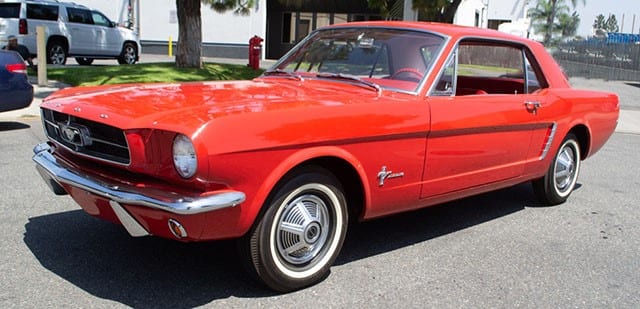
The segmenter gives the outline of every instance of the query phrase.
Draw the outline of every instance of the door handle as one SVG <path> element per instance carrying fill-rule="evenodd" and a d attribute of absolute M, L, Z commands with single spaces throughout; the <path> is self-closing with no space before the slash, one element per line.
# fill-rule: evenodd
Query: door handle
<path fill-rule="evenodd" d="M 533 113 L 534 115 L 537 114 L 537 111 L 541 106 L 540 102 L 534 101 L 526 101 L 524 104 L 527 111 Z"/>

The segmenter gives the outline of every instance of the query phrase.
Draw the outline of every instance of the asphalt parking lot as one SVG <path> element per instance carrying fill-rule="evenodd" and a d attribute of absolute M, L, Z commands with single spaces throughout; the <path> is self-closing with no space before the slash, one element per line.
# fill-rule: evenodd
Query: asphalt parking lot
<path fill-rule="evenodd" d="M 614 91 L 619 94 L 626 118 L 606 146 L 583 164 L 578 187 L 567 203 L 554 207 L 539 207 L 529 185 L 525 184 L 418 211 L 363 223 L 351 227 L 343 249 L 328 279 L 315 286 L 285 295 L 278 295 L 253 284 L 243 273 L 232 241 L 186 244 L 155 238 L 131 238 L 121 227 L 89 217 L 67 196 L 54 196 L 38 175 L 31 160 L 32 147 L 44 138 L 36 107 L 0 117 L 0 163 L 2 174 L 0 196 L 0 219 L 4 224 L 0 245 L 0 306 L 4 308 L 78 307 L 89 308 L 139 307 L 143 308 L 172 307 L 339 307 L 412 307 L 457 308 L 461 307 L 590 308 L 637 308 L 640 303 L 640 189 L 640 163 L 637 156 L 640 145 L 640 89 L 633 83 L 572 79 L 576 87 Z M 39 88 L 38 96 L 44 97 L 58 86 Z"/>

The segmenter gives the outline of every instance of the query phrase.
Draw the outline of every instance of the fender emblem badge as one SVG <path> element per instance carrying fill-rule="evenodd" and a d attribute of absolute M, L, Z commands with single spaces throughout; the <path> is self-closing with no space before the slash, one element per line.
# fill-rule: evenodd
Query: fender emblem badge
<path fill-rule="evenodd" d="M 390 179 L 402 177 L 404 176 L 404 172 L 396 173 L 391 172 L 393 171 L 387 171 L 387 167 L 383 166 L 381 170 L 377 175 L 378 181 L 379 186 L 383 186 L 386 179 Z"/>

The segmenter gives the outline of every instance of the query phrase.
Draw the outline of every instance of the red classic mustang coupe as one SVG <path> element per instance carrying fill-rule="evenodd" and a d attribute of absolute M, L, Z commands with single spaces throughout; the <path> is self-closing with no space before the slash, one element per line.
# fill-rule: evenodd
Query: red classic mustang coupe
<path fill-rule="evenodd" d="M 560 68 L 540 44 L 495 31 L 431 23 L 371 22 L 336 25 L 314 31 L 260 77 L 250 81 L 225 81 L 172 84 L 144 84 L 63 89 L 41 104 L 43 124 L 49 141 L 34 148 L 38 171 L 56 194 L 69 194 L 88 214 L 123 225 L 132 236 L 153 235 L 187 242 L 237 238 L 249 271 L 274 290 L 290 291 L 314 284 L 326 277 L 342 246 L 350 219 L 364 220 L 415 209 L 530 181 L 543 204 L 564 203 L 575 187 L 581 161 L 600 150 L 617 125 L 619 106 L 616 94 L 572 89 Z"/>

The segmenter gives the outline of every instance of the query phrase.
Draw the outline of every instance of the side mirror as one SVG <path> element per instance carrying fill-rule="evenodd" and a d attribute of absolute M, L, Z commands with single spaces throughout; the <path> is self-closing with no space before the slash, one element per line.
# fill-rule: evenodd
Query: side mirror
<path fill-rule="evenodd" d="M 110 21 L 109 27 L 114 28 L 117 26 L 116 22 L 112 21 Z"/>

